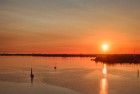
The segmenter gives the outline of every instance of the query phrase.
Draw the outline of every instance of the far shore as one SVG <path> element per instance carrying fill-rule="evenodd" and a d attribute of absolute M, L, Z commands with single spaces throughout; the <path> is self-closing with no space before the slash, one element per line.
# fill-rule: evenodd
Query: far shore
<path fill-rule="evenodd" d="M 32 53 L 34 54 L 0 54 L 0 56 L 38 56 L 51 57 L 96 57 L 97 54 L 36 54 Z"/>
<path fill-rule="evenodd" d="M 39 54 L 33 54 L 35 53 L 31 54 L 8 54 L 10 53 L 6 54 L 8 53 L 4 54 L 6 53 L 2 54 L 4 53 L 0 54 L 0 56 L 38 56 L 51 57 L 91 57 L 104 56 L 140 56 L 140 54 L 41 54 L 37 53 Z"/>
<path fill-rule="evenodd" d="M 135 64 L 140 63 L 140 54 L 0 54 L 0 56 L 26 56 L 41 57 L 87 57 L 91 58 L 91 61 L 99 62 L 110 63 L 108 64 L 115 63 L 133 63 Z"/>

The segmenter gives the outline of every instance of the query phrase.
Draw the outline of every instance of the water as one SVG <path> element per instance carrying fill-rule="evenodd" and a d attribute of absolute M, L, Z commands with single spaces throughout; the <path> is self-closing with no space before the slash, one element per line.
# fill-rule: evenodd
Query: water
<path fill-rule="evenodd" d="M 5 56 L 1 56 L 0 59 L 0 94 L 4 92 L 4 88 L 11 88 L 15 86 L 15 88 L 17 84 L 29 84 L 32 86 L 37 86 L 39 82 L 42 87 L 46 85 L 50 85 L 60 87 L 66 88 L 74 91 L 80 94 L 140 94 L 140 79 L 139 75 L 140 65 L 130 64 L 121 64 L 123 65 L 118 64 L 112 65 L 108 65 L 101 63 L 95 63 L 94 61 L 90 61 L 90 58 L 65 58 L 43 57 L 22 57 L 10 56 L 12 57 Z M 32 84 L 31 85 L 30 72 L 31 67 L 32 67 L 35 77 Z M 14 84 L 10 84 L 8 83 L 16 83 Z M 56 69 L 53 68 L 56 67 Z"/>

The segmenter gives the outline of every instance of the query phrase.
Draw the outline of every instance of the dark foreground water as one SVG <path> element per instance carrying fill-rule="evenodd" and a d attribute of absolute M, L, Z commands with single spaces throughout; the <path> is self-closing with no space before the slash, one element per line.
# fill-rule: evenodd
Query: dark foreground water
<path fill-rule="evenodd" d="M 50 94 L 54 93 L 52 91 L 58 90 L 55 88 L 54 90 L 54 87 L 58 87 L 67 89 L 64 93 L 65 94 L 69 94 L 65 92 L 69 90 L 76 92 L 78 94 L 140 94 L 140 65 L 130 64 L 123 64 L 121 65 L 116 63 L 115 65 L 107 65 L 100 62 L 98 63 L 93 62 L 95 61 L 90 61 L 90 58 L 64 58 L 42 57 L 22 57 L 10 56 L 12 57 L 5 56 L 1 56 L 0 59 L 0 94 L 12 94 L 12 92 L 15 92 L 23 94 L 27 94 L 28 93 L 24 93 L 28 89 L 23 89 L 27 87 L 26 86 L 30 85 L 30 87 L 34 87 L 39 85 L 39 87 L 44 87 L 49 90 L 47 92 L 47 90 L 42 93 L 41 93 L 41 89 L 38 94 L 40 94 L 51 92 Z M 31 83 L 30 74 L 30 68 L 32 67 L 35 78 L 33 79 L 33 83 Z M 16 88 L 21 86 L 24 85 L 24 87 L 22 87 L 23 91 L 18 92 Z M 62 94 L 62 93 L 56 92 L 55 94 Z M 45 87 L 47 86 L 55 86 L 53 87 Z M 15 90 L 13 90 L 13 86 L 14 88 Z M 56 67 L 56 69 L 53 68 Z"/>

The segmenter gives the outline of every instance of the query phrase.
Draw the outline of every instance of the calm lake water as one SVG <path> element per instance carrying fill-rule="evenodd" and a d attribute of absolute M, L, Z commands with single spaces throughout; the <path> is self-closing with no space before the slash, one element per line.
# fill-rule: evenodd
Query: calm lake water
<path fill-rule="evenodd" d="M 22 84 L 27 83 L 33 85 L 33 86 L 38 84 L 36 83 L 40 83 L 41 86 L 50 85 L 67 88 L 74 91 L 78 92 L 80 94 L 140 94 L 140 75 L 138 70 L 140 70 L 140 65 L 130 64 L 123 64 L 107 65 L 100 62 L 98 63 L 94 63 L 96 62 L 89 60 L 92 58 L 64 58 L 58 57 L 60 58 L 50 57 L 23 57 L 17 56 L 19 57 L 13 56 L 10 57 L 6 56 L 1 56 L 0 59 L 0 83 L 2 83 L 0 86 L 0 94 L 4 87 L 5 88 L 10 88 L 14 86 L 14 84 L 12 86 L 7 83 L 20 83 Z M 31 83 L 30 75 L 30 71 L 31 67 L 32 67 L 35 77 L 32 84 Z M 56 70 L 55 71 L 54 66 L 56 66 Z"/>

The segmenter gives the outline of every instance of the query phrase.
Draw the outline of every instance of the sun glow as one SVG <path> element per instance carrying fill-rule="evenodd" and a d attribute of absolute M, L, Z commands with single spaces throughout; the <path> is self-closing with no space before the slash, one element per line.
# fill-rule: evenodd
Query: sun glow
<path fill-rule="evenodd" d="M 102 50 L 105 52 L 109 50 L 109 45 L 105 43 L 106 44 L 102 44 Z"/>

